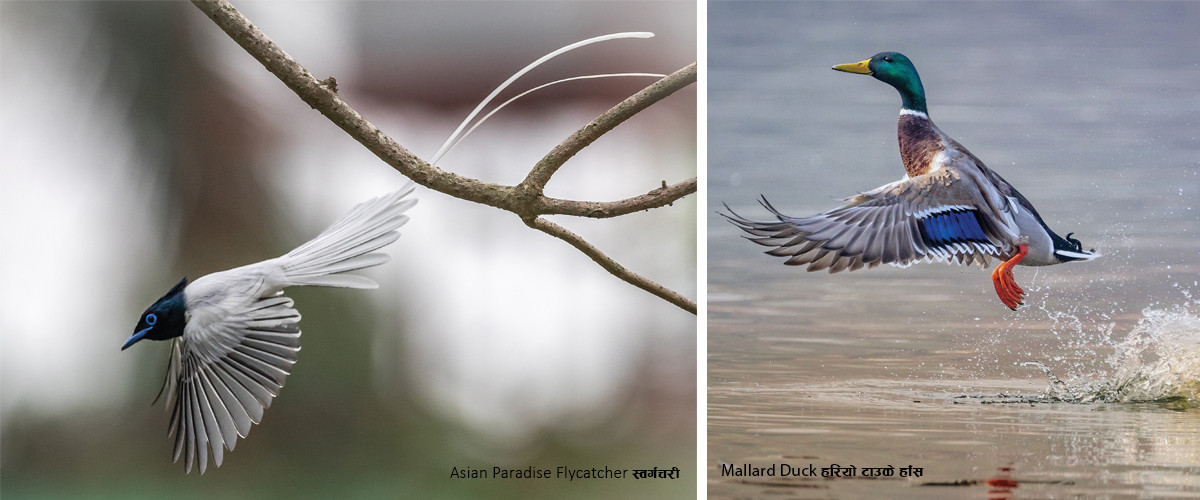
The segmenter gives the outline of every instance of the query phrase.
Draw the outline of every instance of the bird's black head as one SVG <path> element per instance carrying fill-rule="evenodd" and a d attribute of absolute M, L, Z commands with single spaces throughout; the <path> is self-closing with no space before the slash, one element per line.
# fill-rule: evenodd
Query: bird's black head
<path fill-rule="evenodd" d="M 161 298 L 148 308 L 142 315 L 135 329 L 135 333 L 125 341 L 120 349 L 124 350 L 142 339 L 165 340 L 182 336 L 185 324 L 185 299 L 183 291 L 187 284 L 186 276 Z"/>

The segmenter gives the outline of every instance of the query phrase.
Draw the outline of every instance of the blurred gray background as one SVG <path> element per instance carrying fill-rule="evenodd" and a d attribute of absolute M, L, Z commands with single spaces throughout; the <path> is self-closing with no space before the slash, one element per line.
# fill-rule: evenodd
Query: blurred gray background
<path fill-rule="evenodd" d="M 386 264 L 366 273 L 382 285 L 378 290 L 290 289 L 303 316 L 303 351 L 283 393 L 219 469 L 185 477 L 181 464 L 172 464 L 163 404 L 149 406 L 162 381 L 169 344 L 159 341 L 118 351 L 144 309 L 177 281 L 278 256 L 307 240 L 359 201 L 399 188 L 405 180 L 296 97 L 189 3 L 17 3 L 0 5 L 0 86 L 3 147 L 0 162 L 0 363 L 0 475 L 4 497 L 175 498 L 250 497 L 695 497 L 695 317 L 614 278 L 569 245 L 526 227 L 514 215 L 418 188 L 419 202 Z M 244 14 L 319 78 L 336 76 L 342 97 L 404 147 L 427 159 L 476 103 L 513 72 L 554 49 L 585 38 L 618 31 L 654 31 L 655 39 L 614 41 L 573 51 L 524 77 L 501 98 L 557 78 L 604 72 L 672 72 L 696 60 L 695 2 L 340 2 L 236 3 Z M 570 160 L 546 188 L 550 197 L 615 200 L 696 175 L 696 93 L 693 85 L 640 114 Z M 439 167 L 491 182 L 516 184 L 558 141 L 654 79 L 624 78 L 568 83 L 533 94 L 497 114 L 438 163 Z M 628 267 L 690 297 L 696 297 L 696 203 L 693 195 L 663 209 L 602 221 L 555 218 Z M 450 480 L 450 468 L 494 466 L 681 467 L 685 476 L 675 481 Z"/>

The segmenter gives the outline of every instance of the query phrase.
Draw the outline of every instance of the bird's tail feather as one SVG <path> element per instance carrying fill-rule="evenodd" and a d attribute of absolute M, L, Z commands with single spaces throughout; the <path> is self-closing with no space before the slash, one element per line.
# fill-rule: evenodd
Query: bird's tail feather
<path fill-rule="evenodd" d="M 415 186 L 410 182 L 397 191 L 359 204 L 314 238 L 280 258 L 283 269 L 291 285 L 324 286 L 354 288 L 377 288 L 377 284 L 366 277 L 345 273 L 382 264 L 390 259 L 385 253 L 371 253 L 399 239 L 398 228 L 409 220 L 403 213 L 417 203 L 417 199 L 409 197 Z"/>

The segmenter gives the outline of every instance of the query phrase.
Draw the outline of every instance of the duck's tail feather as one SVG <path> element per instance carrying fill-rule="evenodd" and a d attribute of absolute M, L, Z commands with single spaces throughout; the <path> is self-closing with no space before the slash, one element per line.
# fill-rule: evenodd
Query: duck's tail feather
<path fill-rule="evenodd" d="M 1072 238 L 1073 233 L 1069 233 L 1064 237 L 1060 237 L 1052 231 L 1049 231 L 1053 243 L 1054 253 L 1060 261 L 1067 262 L 1079 260 L 1088 261 L 1103 256 L 1094 249 L 1084 251 L 1079 240 Z"/>
<path fill-rule="evenodd" d="M 340 218 L 316 237 L 280 258 L 283 270 L 290 285 L 359 288 L 377 288 L 377 284 L 366 277 L 345 273 L 382 264 L 390 260 L 387 254 L 373 252 L 399 239 L 398 228 L 409 220 L 404 212 L 416 204 L 418 200 L 410 196 L 416 186 L 410 182 L 398 191 L 361 203 Z"/>

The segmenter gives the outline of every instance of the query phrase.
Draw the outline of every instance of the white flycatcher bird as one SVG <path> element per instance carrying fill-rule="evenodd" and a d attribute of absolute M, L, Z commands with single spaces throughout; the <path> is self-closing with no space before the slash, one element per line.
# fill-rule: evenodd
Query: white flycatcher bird
<path fill-rule="evenodd" d="M 279 393 L 298 356 L 301 317 L 290 298 L 283 296 L 283 289 L 292 286 L 320 286 L 369 289 L 379 287 L 373 280 L 347 272 L 384 264 L 390 256 L 376 251 L 400 238 L 398 230 L 409 218 L 403 213 L 418 202 L 411 195 L 415 186 L 410 182 L 396 192 L 359 204 L 313 239 L 281 257 L 204 276 L 188 284 L 186 276 L 143 313 L 132 336 L 125 341 L 122 350 L 143 339 L 173 341 L 164 389 L 172 411 L 168 436 L 174 436 L 174 462 L 183 454 L 188 473 L 198 457 L 200 473 L 206 470 L 209 449 L 217 466 L 222 464 L 224 450 L 233 450 L 238 438 L 247 436 L 252 424 L 259 423 L 266 408 Z"/>

